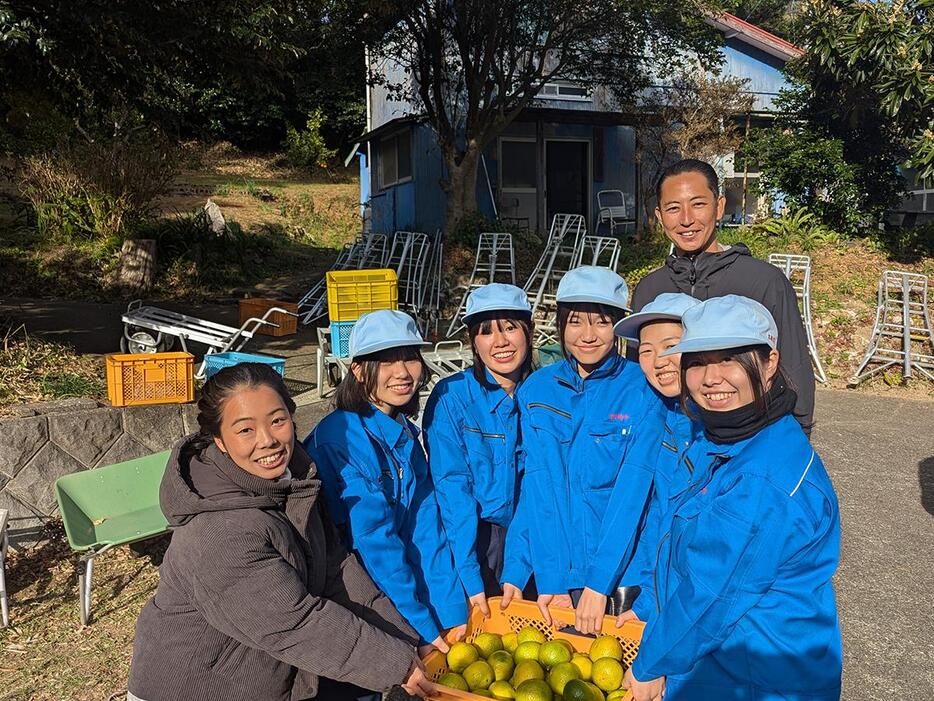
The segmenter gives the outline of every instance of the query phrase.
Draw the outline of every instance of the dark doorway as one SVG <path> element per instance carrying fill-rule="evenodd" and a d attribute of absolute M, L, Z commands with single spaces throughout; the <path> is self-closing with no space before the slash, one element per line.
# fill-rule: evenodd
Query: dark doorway
<path fill-rule="evenodd" d="M 546 198 L 547 220 L 549 224 L 556 213 L 582 214 L 588 219 L 589 169 L 588 157 L 589 141 L 555 141 L 547 140 L 546 145 Z"/>

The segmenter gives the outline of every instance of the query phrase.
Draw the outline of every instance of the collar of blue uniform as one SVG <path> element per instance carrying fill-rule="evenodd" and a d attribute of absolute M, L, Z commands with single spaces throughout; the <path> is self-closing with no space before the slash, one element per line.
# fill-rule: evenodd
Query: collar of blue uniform
<path fill-rule="evenodd" d="M 402 423 L 379 410 L 375 405 L 370 404 L 370 413 L 362 415 L 365 430 L 378 441 L 390 449 L 394 448 L 407 441 L 410 437 Z M 412 432 L 412 436 L 417 437 L 419 432 L 416 426 L 403 417 L 404 420 Z"/>
<path fill-rule="evenodd" d="M 489 409 L 491 413 L 495 413 L 505 399 L 509 398 L 508 394 L 498 383 L 488 368 L 484 368 L 485 377 L 490 386 L 485 388 L 481 386 L 481 390 L 489 393 L 491 399 Z M 480 385 L 473 373 L 473 369 L 468 369 L 467 371 L 473 381 Z"/>
<path fill-rule="evenodd" d="M 584 381 L 600 379 L 615 374 L 625 360 L 614 348 L 595 370 L 585 378 L 581 378 L 578 372 L 577 361 L 573 356 L 566 359 L 556 372 L 556 379 L 564 384 L 568 385 L 577 390 L 581 390 Z"/>

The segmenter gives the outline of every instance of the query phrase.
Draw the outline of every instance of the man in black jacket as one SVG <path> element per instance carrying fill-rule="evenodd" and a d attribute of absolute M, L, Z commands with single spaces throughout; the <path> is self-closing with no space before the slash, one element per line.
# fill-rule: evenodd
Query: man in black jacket
<path fill-rule="evenodd" d="M 770 311 L 778 327 L 778 346 L 781 362 L 797 395 L 795 417 L 809 434 L 813 419 L 815 383 L 807 346 L 806 336 L 793 287 L 781 271 L 767 262 L 752 257 L 748 248 L 742 244 L 724 246 L 717 242 L 717 224 L 724 214 L 725 198 L 719 192 L 719 181 L 714 169 L 702 160 L 685 159 L 665 169 L 658 181 L 656 216 L 675 248 L 664 266 L 650 273 L 640 281 L 633 294 L 632 306 L 635 313 L 662 292 L 683 292 L 701 300 L 731 294 L 742 295 L 760 302 Z"/>

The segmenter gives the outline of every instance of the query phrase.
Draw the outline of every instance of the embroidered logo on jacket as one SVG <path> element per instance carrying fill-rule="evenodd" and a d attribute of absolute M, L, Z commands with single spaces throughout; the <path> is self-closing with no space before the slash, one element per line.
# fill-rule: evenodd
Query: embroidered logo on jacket
<path fill-rule="evenodd" d="M 630 415 L 628 414 L 612 413 L 608 415 L 610 420 L 615 420 L 622 421 L 630 419 Z"/>

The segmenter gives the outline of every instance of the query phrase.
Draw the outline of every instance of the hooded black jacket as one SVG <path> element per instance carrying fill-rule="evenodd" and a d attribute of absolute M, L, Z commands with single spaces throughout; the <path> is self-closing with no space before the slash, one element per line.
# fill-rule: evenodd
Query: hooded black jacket
<path fill-rule="evenodd" d="M 293 480 L 271 481 L 246 473 L 215 447 L 196 448 L 190 435 L 174 448 L 161 485 L 160 504 L 174 535 L 161 567 L 158 589 L 138 618 L 128 689 L 146 701 L 200 701 L 210 699 L 229 701 L 293 701 L 315 697 L 319 675 L 378 691 L 403 682 L 416 656 L 417 635 L 373 583 L 354 555 L 348 554 L 318 499 L 320 484 L 313 464 L 297 441 L 289 466 Z"/>
<path fill-rule="evenodd" d="M 692 256 L 669 255 L 664 266 L 646 275 L 638 284 L 633 294 L 632 307 L 636 313 L 659 294 L 665 292 L 679 292 L 688 294 L 700 300 L 731 294 L 741 295 L 760 302 L 771 312 L 778 329 L 778 346 L 780 361 L 797 396 L 794 415 L 806 432 L 810 431 L 813 421 L 815 382 L 807 345 L 807 340 L 794 289 L 783 273 L 773 265 L 753 257 L 745 244 L 735 244 L 723 251 Z"/>

